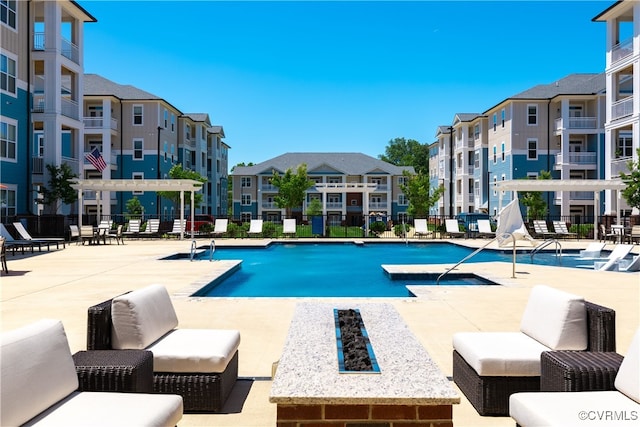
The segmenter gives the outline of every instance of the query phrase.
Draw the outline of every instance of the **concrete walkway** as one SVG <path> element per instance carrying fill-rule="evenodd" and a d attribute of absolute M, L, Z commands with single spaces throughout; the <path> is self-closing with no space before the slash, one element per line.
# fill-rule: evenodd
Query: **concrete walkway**
<path fill-rule="evenodd" d="M 188 253 L 191 241 L 161 240 L 127 240 L 125 245 L 84 246 L 72 244 L 63 249 L 40 253 L 8 256 L 10 274 L 1 276 L 0 330 L 4 331 L 22 326 L 41 318 L 61 319 L 65 327 L 73 353 L 86 348 L 86 308 L 123 292 L 156 283 L 166 286 L 173 298 L 181 327 L 200 328 L 232 328 L 241 330 L 239 374 L 244 380 L 238 382 L 224 414 L 186 414 L 178 426 L 274 426 L 276 418 L 276 407 L 268 401 L 273 363 L 279 359 L 296 303 L 304 299 L 288 298 L 194 298 L 187 296 L 195 283 L 200 283 L 224 270 L 221 262 L 166 261 L 158 259 L 177 252 Z M 524 264 L 516 266 L 516 279 L 512 278 L 512 264 L 495 262 L 461 265 L 459 269 L 491 277 L 503 285 L 472 287 L 453 286 L 425 287 L 417 292 L 417 298 L 371 298 L 358 301 L 388 302 L 393 305 L 445 375 L 450 377 L 452 372 L 451 337 L 457 331 L 516 331 L 531 287 L 538 284 L 545 284 L 584 296 L 588 300 L 615 309 L 617 316 L 617 349 L 624 355 L 640 322 L 640 273 L 600 272 Z M 514 426 L 510 418 L 480 417 L 462 394 L 461 405 L 454 405 L 454 425 L 459 426 Z M 215 245 L 254 244 L 259 246 L 268 243 L 260 239 L 219 239 Z M 563 249 L 587 247 L 587 241 L 563 243 Z M 457 239 L 457 243 L 479 246 L 485 241 Z M 429 270 L 443 271 L 448 265 L 428 265 Z M 211 240 L 200 240 L 198 244 L 207 246 Z M 633 252 L 640 253 L 637 244 Z"/>

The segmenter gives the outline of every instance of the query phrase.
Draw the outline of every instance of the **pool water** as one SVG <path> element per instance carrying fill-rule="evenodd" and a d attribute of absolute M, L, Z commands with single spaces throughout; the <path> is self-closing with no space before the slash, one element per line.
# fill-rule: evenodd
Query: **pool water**
<path fill-rule="evenodd" d="M 242 260 L 240 268 L 231 275 L 204 288 L 195 295 L 202 296 L 249 297 L 403 297 L 412 296 L 406 288 L 407 285 L 418 285 L 435 284 L 435 277 L 418 276 L 411 278 L 404 276 L 392 280 L 382 268 L 381 264 L 428 264 L 457 263 L 474 250 L 447 243 L 409 244 L 369 244 L 357 245 L 352 243 L 292 244 L 275 243 L 265 248 L 217 248 L 214 253 L 213 260 Z M 470 259 L 466 263 L 494 261 L 512 262 L 512 253 L 485 250 Z M 560 259 L 551 254 L 536 254 L 533 261 L 528 254 L 517 255 L 517 263 L 531 263 L 551 265 L 558 265 Z M 489 283 L 479 278 L 465 276 L 460 278 L 451 273 L 440 282 L 444 285 L 485 285 Z M 210 260 L 210 251 L 204 251 L 199 257 L 204 260 Z M 564 256 L 561 265 L 571 264 L 574 258 Z"/>

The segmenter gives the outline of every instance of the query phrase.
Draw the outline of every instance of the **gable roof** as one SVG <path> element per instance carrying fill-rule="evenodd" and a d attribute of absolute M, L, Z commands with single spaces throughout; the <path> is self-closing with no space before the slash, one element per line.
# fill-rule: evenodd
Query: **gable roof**
<path fill-rule="evenodd" d="M 396 166 L 383 161 L 361 153 L 286 153 L 279 156 L 252 166 L 239 166 L 234 169 L 233 175 L 256 175 L 266 173 L 272 173 L 273 169 L 283 172 L 290 168 L 295 168 L 302 164 L 306 164 L 308 172 L 313 170 L 331 168 L 338 171 L 346 175 L 365 175 L 369 173 L 387 173 L 391 175 L 401 175 L 404 170 L 414 174 L 414 168 L 411 166 Z"/>

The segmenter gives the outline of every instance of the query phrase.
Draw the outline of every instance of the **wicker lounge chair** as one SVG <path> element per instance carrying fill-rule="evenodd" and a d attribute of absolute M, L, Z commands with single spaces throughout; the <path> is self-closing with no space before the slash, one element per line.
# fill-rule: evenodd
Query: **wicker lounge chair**
<path fill-rule="evenodd" d="M 151 351 L 154 356 L 154 393 L 175 393 L 183 396 L 185 412 L 220 412 L 238 377 L 238 348 L 240 341 L 239 331 L 211 329 L 176 329 L 178 321 L 169 296 L 165 288 L 159 285 L 153 285 L 114 298 L 88 308 L 87 350 L 136 348 Z"/>
<path fill-rule="evenodd" d="M 542 220 L 534 220 L 533 223 L 535 236 L 541 238 L 546 239 L 553 238 L 557 237 L 557 234 L 549 231 L 547 225 L 546 221 Z"/>
<path fill-rule="evenodd" d="M 615 311 L 586 301 L 580 297 L 562 292 L 546 286 L 536 286 L 532 291 L 521 322 L 520 332 L 482 332 L 456 333 L 453 338 L 453 379 L 480 415 L 506 416 L 509 412 L 509 396 L 516 392 L 540 390 L 540 354 L 544 351 L 566 349 L 594 351 L 615 351 Z"/>
<path fill-rule="evenodd" d="M 167 233 L 169 235 L 174 235 L 178 237 L 185 235 L 186 220 L 174 219 L 173 226 L 172 230 Z"/>

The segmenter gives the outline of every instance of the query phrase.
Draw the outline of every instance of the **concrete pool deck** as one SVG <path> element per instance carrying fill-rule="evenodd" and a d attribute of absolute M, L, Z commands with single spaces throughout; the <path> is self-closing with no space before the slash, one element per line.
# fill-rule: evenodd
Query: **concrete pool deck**
<path fill-rule="evenodd" d="M 280 357 L 296 304 L 302 298 L 193 298 L 188 296 L 192 285 L 225 269 L 220 261 L 167 261 L 158 259 L 177 252 L 189 252 L 190 240 L 152 240 L 126 240 L 126 245 L 83 246 L 72 244 L 63 249 L 40 253 L 8 256 L 9 276 L 1 275 L 0 330 L 7 331 L 43 318 L 60 319 L 65 326 L 72 352 L 86 349 L 86 311 L 88 307 L 123 292 L 156 283 L 164 284 L 172 296 L 181 327 L 239 329 L 242 336 L 238 375 L 249 380 L 239 382 L 224 414 L 186 414 L 178 426 L 274 426 L 276 418 L 276 405 L 269 402 L 272 366 Z M 516 331 L 532 286 L 545 284 L 584 296 L 587 300 L 616 309 L 617 351 L 624 355 L 640 322 L 640 273 L 597 272 L 588 270 L 516 264 L 516 278 L 512 279 L 512 263 L 463 263 L 458 270 L 490 277 L 504 286 L 456 286 L 424 287 L 415 298 L 364 298 L 357 301 L 390 303 L 394 306 L 404 321 L 445 375 L 450 377 L 452 369 L 451 336 L 458 331 Z M 514 426 L 511 418 L 480 417 L 462 394 L 460 404 L 454 406 L 453 418 L 455 426 Z M 264 245 L 267 241 L 260 239 L 218 239 L 216 245 Z M 585 248 L 589 241 L 562 241 L 563 250 Z M 414 266 L 415 270 L 443 271 L 452 264 L 442 265 Z M 456 243 L 478 247 L 487 241 L 455 238 Z M 200 245 L 207 246 L 210 240 L 197 240 Z M 640 246 L 635 245 L 633 253 L 640 254 Z M 322 302 L 332 302 L 332 298 L 322 298 Z M 293 243 L 305 240 L 286 240 Z"/>

